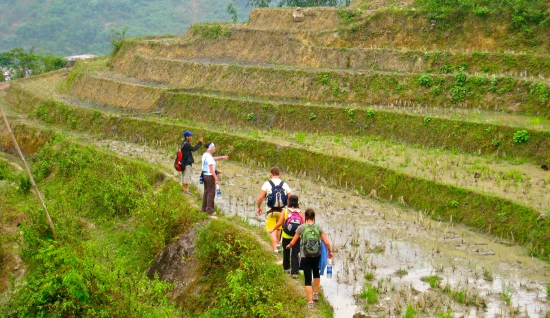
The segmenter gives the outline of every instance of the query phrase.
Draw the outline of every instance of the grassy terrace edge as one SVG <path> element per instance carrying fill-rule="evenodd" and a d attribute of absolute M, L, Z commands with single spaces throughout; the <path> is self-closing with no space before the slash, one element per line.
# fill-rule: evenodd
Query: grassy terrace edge
<path fill-rule="evenodd" d="M 315 101 L 389 105 L 394 104 L 435 105 L 446 107 L 476 108 L 537 116 L 550 116 L 550 86 L 541 81 L 484 75 L 476 76 L 461 72 L 451 75 L 431 74 L 413 74 L 378 72 L 291 69 L 283 67 L 265 67 L 207 63 L 151 57 L 146 55 L 129 53 L 113 59 L 114 71 L 136 79 L 227 94 L 237 94 L 245 96 L 258 96 L 267 98 L 292 99 Z"/>
<path fill-rule="evenodd" d="M 529 142 L 520 144 L 514 142 L 513 135 L 522 128 L 503 125 L 455 120 L 447 118 L 408 114 L 402 112 L 374 109 L 337 106 L 327 106 L 293 103 L 279 103 L 268 101 L 257 101 L 181 91 L 177 92 L 164 89 L 149 87 L 149 91 L 158 100 L 158 105 L 151 105 L 150 109 L 155 108 L 166 116 L 174 118 L 192 118 L 199 121 L 205 121 L 263 129 L 278 129 L 287 131 L 363 135 L 374 135 L 405 143 L 450 149 L 457 149 L 478 154 L 491 154 L 513 158 L 518 158 L 537 164 L 550 164 L 550 132 L 532 129 L 528 129 Z M 135 90 L 135 84 L 85 74 L 81 74 L 72 82 L 70 90 L 72 94 L 80 98 L 115 106 L 124 103 L 128 98 L 119 101 L 119 96 L 131 95 Z M 104 90 L 105 87 L 112 87 L 125 94 L 109 94 L 111 89 Z M 125 104 L 130 109 L 132 105 Z M 90 95 L 90 91 L 97 92 Z M 136 108 L 140 107 L 134 102 Z"/>
<path fill-rule="evenodd" d="M 260 163 L 270 165 L 278 165 L 287 171 L 305 172 L 313 178 L 322 178 L 333 186 L 354 188 L 361 195 L 367 195 L 376 189 L 376 197 L 398 203 L 397 199 L 401 197 L 406 204 L 416 209 L 424 211 L 434 219 L 453 220 L 497 237 L 513 237 L 515 243 L 521 244 L 532 254 L 548 261 L 550 250 L 550 219 L 543 217 L 534 209 L 513 201 L 415 177 L 357 160 L 327 155 L 290 146 L 286 146 L 231 134 L 187 126 L 206 139 L 216 141 L 235 160 L 249 164 Z M 57 124 L 71 130 L 90 132 L 105 136 L 133 141 L 143 140 L 143 136 L 147 136 L 153 141 L 161 141 L 166 145 L 177 145 L 184 126 L 107 114 L 100 111 L 75 107 L 52 99 L 42 99 L 25 90 L 21 86 L 13 84 L 8 96 L 10 104 L 29 113 L 49 124 Z"/>
<path fill-rule="evenodd" d="M 394 71 L 437 73 L 451 73 L 464 68 L 470 73 L 512 74 L 533 76 L 537 75 L 550 76 L 550 60 L 547 55 L 517 53 L 474 51 L 470 52 L 389 48 L 355 48 L 316 46 L 306 45 L 300 42 L 300 35 L 297 31 L 254 29 L 234 25 L 218 24 L 219 32 L 212 35 L 213 24 L 194 24 L 184 37 L 171 37 L 150 39 L 140 38 L 126 39 L 123 44 L 126 48 L 149 55 L 194 59 L 198 58 L 227 59 L 246 62 L 282 64 L 311 67 L 350 69 L 364 69 Z"/>

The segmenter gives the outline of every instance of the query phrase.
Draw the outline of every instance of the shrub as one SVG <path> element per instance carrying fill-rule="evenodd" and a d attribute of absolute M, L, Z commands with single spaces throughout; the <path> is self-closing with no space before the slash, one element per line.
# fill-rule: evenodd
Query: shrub
<path fill-rule="evenodd" d="M 520 144 L 527 142 L 529 138 L 529 132 L 526 130 L 519 130 L 514 133 L 513 140 L 515 143 Z"/>
<path fill-rule="evenodd" d="M 369 108 L 367 111 L 367 116 L 370 117 L 374 117 L 375 113 L 373 109 Z"/>
<path fill-rule="evenodd" d="M 434 82 L 432 77 L 430 75 L 424 74 L 419 77 L 419 83 L 421 86 L 425 86 L 428 87 L 432 86 Z"/>
<path fill-rule="evenodd" d="M 30 179 L 27 175 L 21 175 L 19 179 L 19 190 L 23 193 L 28 193 L 30 190 L 32 186 Z"/>

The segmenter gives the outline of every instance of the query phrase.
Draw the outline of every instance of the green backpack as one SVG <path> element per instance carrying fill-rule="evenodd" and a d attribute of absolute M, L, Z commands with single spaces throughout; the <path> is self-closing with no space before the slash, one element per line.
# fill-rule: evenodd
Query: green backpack
<path fill-rule="evenodd" d="M 304 232 L 301 236 L 301 246 L 304 253 L 306 257 L 320 257 L 321 253 L 321 242 L 320 244 L 321 236 L 317 224 L 310 225 L 308 224 L 304 224 L 305 228 Z"/>

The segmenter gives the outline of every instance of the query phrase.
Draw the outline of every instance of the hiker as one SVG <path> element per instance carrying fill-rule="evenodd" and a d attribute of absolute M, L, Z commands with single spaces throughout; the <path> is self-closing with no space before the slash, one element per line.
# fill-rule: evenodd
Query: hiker
<path fill-rule="evenodd" d="M 262 203 L 265 197 L 268 197 L 267 204 L 268 209 L 266 213 L 266 230 L 270 235 L 270 238 L 275 255 L 278 256 L 280 245 L 279 243 L 281 239 L 281 227 L 275 228 L 276 225 L 280 217 L 280 213 L 286 205 L 287 198 L 291 195 L 291 190 L 287 183 L 281 180 L 280 179 L 280 169 L 277 167 L 273 167 L 270 171 L 270 179 L 264 183 L 257 199 L 257 211 L 258 215 L 262 215 Z M 269 233 L 271 229 L 275 229 L 273 232 Z M 277 200 L 278 197 L 281 200 Z"/>
<path fill-rule="evenodd" d="M 6 70 L 3 75 L 4 75 L 4 78 L 6 82 L 10 81 L 11 80 L 10 73 Z"/>
<path fill-rule="evenodd" d="M 32 71 L 27 68 L 25 68 L 25 78 L 26 78 L 30 77 L 31 73 L 31 72 Z"/>
<path fill-rule="evenodd" d="M 319 263 L 321 255 L 321 244 L 320 240 L 322 240 L 328 251 L 328 258 L 332 260 L 333 256 L 330 244 L 321 226 L 315 223 L 315 213 L 313 209 L 307 209 L 304 214 L 305 218 L 305 223 L 299 226 L 293 239 L 286 247 L 286 249 L 290 249 L 294 247 L 300 239 L 301 259 L 301 266 L 304 272 L 306 296 L 308 301 L 308 308 L 313 309 L 314 307 L 313 301 L 317 301 L 320 282 L 320 276 Z M 312 286 L 312 275 L 313 277 L 313 289 Z"/>
<path fill-rule="evenodd" d="M 192 181 L 192 164 L 194 163 L 194 159 L 192 153 L 200 148 L 202 144 L 203 138 L 200 138 L 198 143 L 194 146 L 191 145 L 191 141 L 194 135 L 191 131 L 185 131 L 183 135 L 184 139 L 180 147 L 182 152 L 182 166 L 184 166 L 184 170 L 182 171 L 181 182 L 184 194 L 190 194 L 189 185 Z"/>
<path fill-rule="evenodd" d="M 214 142 L 210 142 L 205 145 L 207 150 L 202 157 L 202 171 L 204 182 L 204 190 L 202 206 L 201 210 L 209 215 L 214 215 L 214 201 L 216 193 L 216 185 L 218 185 L 218 177 L 215 172 L 216 170 L 216 160 L 228 160 L 228 156 L 223 156 L 213 157 L 212 155 L 216 149 Z"/>
<path fill-rule="evenodd" d="M 299 210 L 299 199 L 297 195 L 291 195 L 288 199 L 288 203 L 287 208 L 283 209 L 283 210 L 276 225 L 269 232 L 270 234 L 276 229 L 283 227 L 282 236 L 282 246 L 287 246 L 292 241 L 298 227 L 305 222 L 305 217 L 303 212 Z M 296 279 L 298 278 L 298 274 L 300 262 L 300 252 L 299 239 L 291 249 L 283 249 L 283 270 L 288 273 L 290 273 L 292 278 Z"/>

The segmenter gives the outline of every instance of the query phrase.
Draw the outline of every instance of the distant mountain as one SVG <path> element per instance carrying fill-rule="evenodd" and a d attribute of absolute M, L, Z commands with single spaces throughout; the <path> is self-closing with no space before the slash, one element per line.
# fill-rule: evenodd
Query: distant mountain
<path fill-rule="evenodd" d="M 246 8 L 247 0 L 100 0 L 2 0 L 0 4 L 0 52 L 19 47 L 26 49 L 34 47 L 37 52 L 48 51 L 58 55 L 93 54 L 106 54 L 112 49 L 109 40 L 112 29 L 119 31 L 127 29 L 126 36 L 130 37 L 134 36 L 168 34 L 184 34 L 190 25 L 197 22 L 218 21 L 231 21 L 231 16 L 226 9 L 230 3 L 234 3 L 239 21 L 247 20 L 250 7 Z"/>

